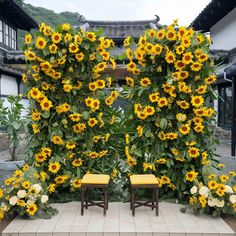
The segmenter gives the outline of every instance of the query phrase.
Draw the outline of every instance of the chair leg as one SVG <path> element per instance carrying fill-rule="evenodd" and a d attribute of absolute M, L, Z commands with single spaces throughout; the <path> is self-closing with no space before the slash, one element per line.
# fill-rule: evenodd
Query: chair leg
<path fill-rule="evenodd" d="M 88 209 L 88 196 L 89 188 L 86 188 L 85 191 L 85 208 Z"/>
<path fill-rule="evenodd" d="M 107 193 L 107 197 L 106 210 L 108 210 L 108 205 L 109 201 L 108 196 L 108 188 L 106 188 Z"/>
<path fill-rule="evenodd" d="M 106 216 L 107 202 L 108 201 L 107 196 L 108 195 L 107 192 L 107 188 L 104 188 L 104 216 Z"/>
<path fill-rule="evenodd" d="M 81 200 L 81 213 L 82 217 L 84 213 L 84 197 L 85 191 L 85 187 L 82 186 Z"/>
<path fill-rule="evenodd" d="M 132 215 L 135 216 L 135 190 L 132 186 L 131 192 L 132 190 Z"/>
<path fill-rule="evenodd" d="M 130 188 L 130 210 L 132 210 L 132 188 Z"/>
<path fill-rule="evenodd" d="M 151 209 L 153 210 L 155 206 L 155 188 L 153 188 L 152 191 L 152 205 Z"/>
<path fill-rule="evenodd" d="M 160 215 L 159 214 L 159 188 L 157 187 L 155 191 L 155 193 L 156 197 L 155 195 L 156 199 L 155 198 L 156 201 L 156 216 Z"/>

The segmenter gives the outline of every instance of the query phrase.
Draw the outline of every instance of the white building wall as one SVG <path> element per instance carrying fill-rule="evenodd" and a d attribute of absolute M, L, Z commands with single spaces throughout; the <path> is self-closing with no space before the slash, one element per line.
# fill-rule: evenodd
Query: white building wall
<path fill-rule="evenodd" d="M 213 26 L 212 26 L 210 30 L 212 41 L 213 39 L 213 45 L 212 43 L 211 49 L 217 49 L 230 50 L 236 47 L 236 8 L 234 8 L 234 9 L 219 21 Z"/>
<path fill-rule="evenodd" d="M 0 94 L 3 95 L 18 95 L 18 89 L 17 85 L 16 78 L 12 77 L 2 74 L 1 77 L 0 81 L 1 85 L 0 87 L 1 89 Z"/>

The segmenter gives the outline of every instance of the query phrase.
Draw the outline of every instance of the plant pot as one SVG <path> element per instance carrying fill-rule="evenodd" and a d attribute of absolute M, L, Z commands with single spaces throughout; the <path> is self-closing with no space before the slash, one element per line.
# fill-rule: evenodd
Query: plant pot
<path fill-rule="evenodd" d="M 23 160 L 21 161 L 0 161 L 0 171 L 13 171 L 18 169 L 18 167 L 20 167 L 24 165 L 25 163 L 25 161 Z"/>

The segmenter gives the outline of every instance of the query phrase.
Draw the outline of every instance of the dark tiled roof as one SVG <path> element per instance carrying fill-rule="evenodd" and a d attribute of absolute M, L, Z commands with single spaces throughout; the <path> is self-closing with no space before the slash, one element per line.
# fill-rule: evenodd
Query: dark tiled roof
<path fill-rule="evenodd" d="M 38 26 L 38 22 L 23 9 L 16 1 L 17 0 L 0 0 L 0 4 L 1 16 L 5 18 L 10 22 L 16 27 L 20 29 L 28 31 L 33 28 L 37 28 Z"/>
<path fill-rule="evenodd" d="M 24 73 L 24 69 L 18 66 L 6 64 L 0 64 L 0 71 L 4 72 L 4 74 L 17 76 L 20 77 L 21 77 L 22 73 Z"/>
<path fill-rule="evenodd" d="M 102 35 L 113 39 L 123 39 L 128 36 L 130 35 L 136 38 L 146 30 L 152 28 L 158 28 L 161 26 L 158 24 L 159 18 L 160 17 L 156 16 L 156 19 L 151 20 L 137 21 L 95 21 L 87 20 L 83 18 L 79 18 L 78 21 L 79 21 L 79 25 L 82 26 L 86 27 L 87 32 L 88 31 L 98 31 L 100 27 L 104 30 Z"/>
<path fill-rule="evenodd" d="M 17 51 L 13 50 L 15 51 L 9 51 L 7 52 L 5 57 L 8 61 L 12 60 L 17 61 L 21 61 L 19 60 L 24 61 L 25 61 L 25 57 L 23 51 Z"/>
<path fill-rule="evenodd" d="M 212 0 L 203 10 L 195 19 L 190 25 L 190 27 L 192 27 L 196 30 L 203 30 L 201 31 L 206 32 L 210 31 L 210 28 L 214 25 L 226 15 L 236 7 L 236 0 Z"/>

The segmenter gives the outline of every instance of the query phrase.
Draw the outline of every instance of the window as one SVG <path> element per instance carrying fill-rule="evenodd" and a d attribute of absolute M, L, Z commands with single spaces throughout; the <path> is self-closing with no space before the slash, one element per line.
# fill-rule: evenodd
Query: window
<path fill-rule="evenodd" d="M 3 23 L 1 19 L 0 22 L 0 43 L 3 43 Z"/>
<path fill-rule="evenodd" d="M 17 40 L 17 35 L 16 30 L 11 27 L 7 24 L 0 20 L 0 43 L 2 43 L 8 47 L 12 49 L 16 50 Z"/>
<path fill-rule="evenodd" d="M 218 124 L 220 127 L 227 128 L 231 129 L 232 117 L 232 89 L 231 85 L 223 85 L 218 88 L 219 90 L 219 95 L 220 97 L 218 101 L 219 110 L 217 111 L 219 112 L 218 119 Z"/>

